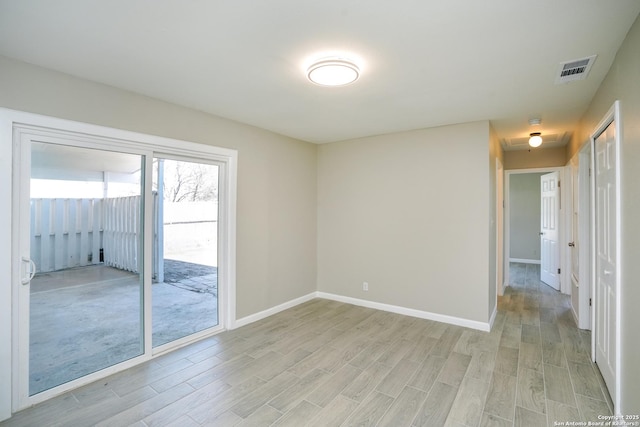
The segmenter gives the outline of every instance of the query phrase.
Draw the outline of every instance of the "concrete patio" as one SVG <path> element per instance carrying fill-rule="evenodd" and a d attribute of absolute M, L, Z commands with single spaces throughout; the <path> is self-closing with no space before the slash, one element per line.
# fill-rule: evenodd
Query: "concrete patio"
<path fill-rule="evenodd" d="M 32 395 L 104 368 L 140 355 L 143 349 L 141 281 L 140 275 L 100 265 L 70 269 L 36 275 L 31 283 L 30 322 L 30 394 Z M 217 268 L 203 265 L 165 259 L 165 281 L 152 284 L 152 342 L 155 347 L 217 325 L 218 321 L 217 290 Z"/>

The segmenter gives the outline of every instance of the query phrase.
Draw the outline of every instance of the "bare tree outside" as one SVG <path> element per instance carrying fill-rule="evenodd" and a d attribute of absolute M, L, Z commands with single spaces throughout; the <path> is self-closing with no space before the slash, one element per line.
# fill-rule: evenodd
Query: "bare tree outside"
<path fill-rule="evenodd" d="M 209 201 L 217 201 L 218 197 L 218 190 L 217 167 L 212 165 L 197 163 L 190 163 L 182 161 L 164 160 L 164 191 L 163 196 L 165 201 L 176 203 L 180 202 Z M 154 169 L 157 169 L 159 163 L 154 163 Z M 158 172 L 154 170 L 154 176 Z"/>

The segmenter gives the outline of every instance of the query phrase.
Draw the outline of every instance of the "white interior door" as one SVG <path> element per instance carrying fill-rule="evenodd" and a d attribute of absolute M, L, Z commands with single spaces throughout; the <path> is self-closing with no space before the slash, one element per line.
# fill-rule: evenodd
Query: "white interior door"
<path fill-rule="evenodd" d="M 559 290 L 559 232 L 558 228 L 559 220 L 559 202 L 560 198 L 559 183 L 559 172 L 553 172 L 541 176 L 541 229 L 540 233 L 541 241 L 541 281 L 547 284 L 557 290 Z"/>
<path fill-rule="evenodd" d="M 615 126 L 613 121 L 595 140 L 595 198 L 596 216 L 595 239 L 596 248 L 595 295 L 595 358 L 613 400 L 615 401 L 616 367 L 616 304 L 617 255 L 617 201 L 616 196 L 617 184 L 616 179 L 617 157 L 615 137 Z"/>

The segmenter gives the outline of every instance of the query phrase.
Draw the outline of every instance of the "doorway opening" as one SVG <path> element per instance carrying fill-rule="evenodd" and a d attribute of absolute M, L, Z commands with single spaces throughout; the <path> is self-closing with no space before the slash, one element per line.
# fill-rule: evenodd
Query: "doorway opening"
<path fill-rule="evenodd" d="M 544 258 L 543 233 L 548 232 L 542 228 L 552 225 L 557 232 L 555 239 L 556 250 L 549 252 L 554 257 L 546 259 L 557 279 L 557 283 L 548 283 L 551 287 L 564 293 L 569 293 L 570 289 L 564 279 L 564 266 L 565 258 L 562 248 L 566 245 L 564 233 L 564 199 L 566 195 L 561 191 L 564 174 L 564 167 L 510 170 L 505 171 L 504 260 L 504 287 L 508 286 L 518 279 L 513 275 L 520 274 L 536 274 L 539 280 L 543 280 Z M 558 189 L 556 206 L 557 216 L 554 224 L 549 224 L 550 218 L 543 218 L 544 199 L 542 177 L 557 173 Z M 547 206 L 548 210 L 554 206 Z"/>

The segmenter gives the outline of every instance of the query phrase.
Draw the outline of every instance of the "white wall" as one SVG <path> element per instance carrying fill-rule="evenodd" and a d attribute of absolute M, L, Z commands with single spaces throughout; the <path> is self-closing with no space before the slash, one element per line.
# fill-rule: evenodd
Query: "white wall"
<path fill-rule="evenodd" d="M 578 135 L 567 148 L 567 158 L 571 158 L 588 140 L 590 135 L 616 100 L 620 100 L 622 136 L 620 157 L 621 179 L 621 214 L 622 220 L 621 251 L 620 255 L 622 268 L 621 283 L 621 330 L 622 338 L 621 343 L 622 375 L 620 379 L 621 385 L 621 406 L 617 411 L 626 414 L 640 414 L 640 364 L 637 359 L 640 354 L 640 341 L 638 333 L 638 308 L 640 304 L 640 200 L 640 109 L 640 16 L 629 31 L 608 73 L 582 119 Z"/>
<path fill-rule="evenodd" d="M 476 122 L 327 144 L 319 146 L 318 179 L 318 291 L 482 322 L 488 322 L 490 218 L 489 122 Z M 369 282 L 369 292 L 362 291 L 363 281 Z"/>
<path fill-rule="evenodd" d="M 510 201 L 510 258 L 540 261 L 540 222 L 541 206 L 540 177 L 543 173 L 528 173 L 524 174 L 510 174 L 510 191 L 509 195 Z"/>
<path fill-rule="evenodd" d="M 530 150 L 516 150 L 504 152 L 504 162 L 505 170 L 523 169 L 532 168 L 563 167 L 566 163 L 567 159 L 565 147 L 544 148 L 543 146 L 538 148 Z"/>

